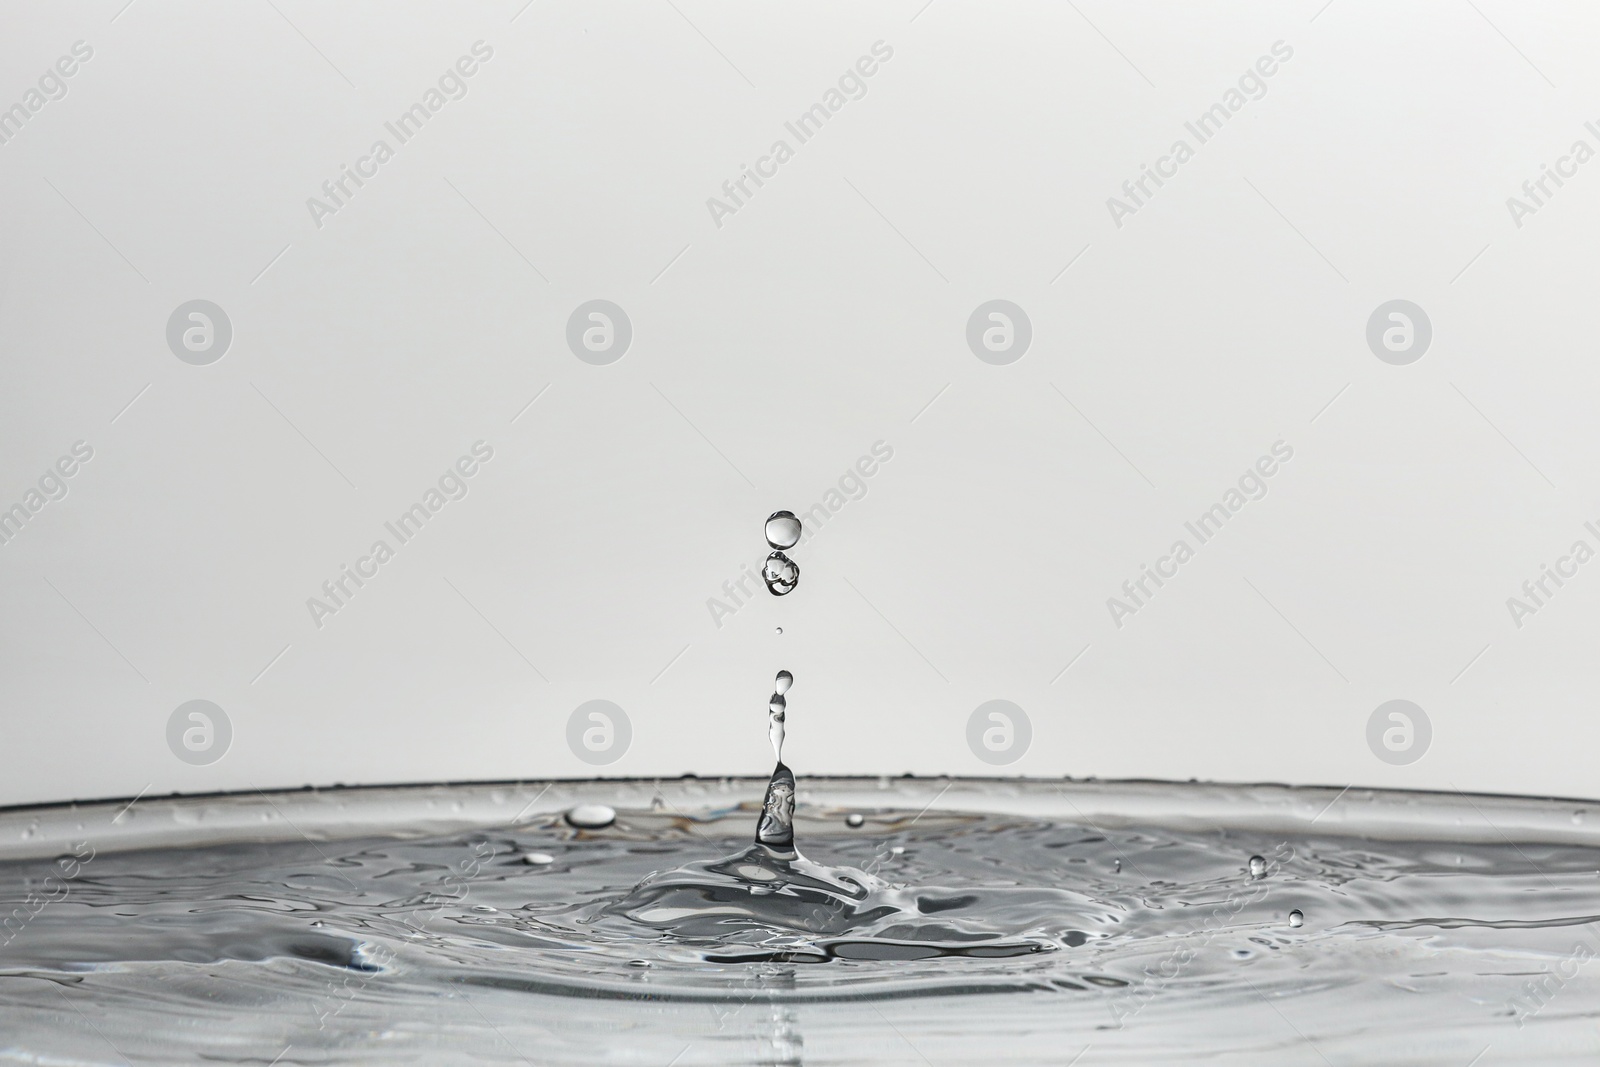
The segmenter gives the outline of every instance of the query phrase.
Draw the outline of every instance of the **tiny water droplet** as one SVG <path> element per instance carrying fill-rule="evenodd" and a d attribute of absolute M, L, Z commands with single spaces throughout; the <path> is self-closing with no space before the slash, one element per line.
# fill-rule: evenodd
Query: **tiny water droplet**
<path fill-rule="evenodd" d="M 498 911 L 494 907 L 486 905 L 477 905 L 472 908 L 473 912 L 484 913 L 494 913 Z"/>
<path fill-rule="evenodd" d="M 898 856 L 903 854 L 905 851 L 905 847 L 896 845 L 892 847 L 890 851 L 892 855 Z"/>
<path fill-rule="evenodd" d="M 775 692 L 780 695 L 785 694 L 789 689 L 793 682 L 793 676 L 791 672 L 787 670 L 780 670 L 776 676 L 774 686 Z"/>
<path fill-rule="evenodd" d="M 1120 873 L 1122 866 L 1122 861 L 1119 859 L 1115 859 L 1113 866 L 1113 873 Z"/>
<path fill-rule="evenodd" d="M 310 927 L 316 928 L 320 928 L 325 926 L 325 922 L 322 920 L 315 920 L 310 923 Z"/>
<path fill-rule="evenodd" d="M 1304 921 L 1303 913 L 1300 910 L 1296 909 L 1290 912 L 1288 917 L 1289 925 L 1296 928 L 1302 926 Z"/>
<path fill-rule="evenodd" d="M 775 628 L 777 634 L 780 635 L 783 633 L 783 628 L 780 626 Z"/>
<path fill-rule="evenodd" d="M 1580 825 L 1585 821 L 1586 810 L 1581 809 L 1574 812 L 1571 818 L 1572 825 Z"/>
<path fill-rule="evenodd" d="M 1252 878 L 1261 878 L 1265 876 L 1266 872 L 1266 864 L 1264 858 L 1258 855 L 1254 855 L 1249 858 L 1248 865 L 1249 873 Z"/>
<path fill-rule="evenodd" d="M 780 551 L 773 551 L 763 565 L 762 576 L 770 591 L 778 597 L 791 593 L 798 583 L 799 571 L 797 565 Z"/>
<path fill-rule="evenodd" d="M 780 550 L 791 548 L 799 541 L 802 529 L 800 520 L 790 511 L 782 510 L 774 513 L 766 520 L 765 531 L 766 540 L 773 549 Z"/>
<path fill-rule="evenodd" d="M 554 857 L 547 853 L 539 852 L 538 851 L 525 853 L 522 857 L 522 863 L 530 865 L 547 865 L 554 862 Z"/>
<path fill-rule="evenodd" d="M 845 819 L 846 825 L 855 828 L 861 827 L 864 823 L 865 819 L 863 815 L 859 813 L 849 813 Z"/>
<path fill-rule="evenodd" d="M 639 959 L 630 960 L 628 966 L 636 968 L 648 968 L 652 965 L 650 961 Z"/>
<path fill-rule="evenodd" d="M 581 829 L 600 829 L 611 825 L 616 820 L 616 811 L 609 806 L 598 804 L 582 804 L 571 809 L 565 815 L 565 819 L 571 826 Z"/>

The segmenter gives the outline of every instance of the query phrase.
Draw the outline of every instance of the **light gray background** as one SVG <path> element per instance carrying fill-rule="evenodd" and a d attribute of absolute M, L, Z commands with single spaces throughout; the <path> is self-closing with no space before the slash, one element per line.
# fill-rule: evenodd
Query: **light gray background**
<path fill-rule="evenodd" d="M 0 8 L 0 106 L 11 106 L 79 39 L 95 54 L 0 152 L 0 502 L 9 507 L 79 439 L 95 457 L 0 552 L 0 802 L 275 786 L 594 774 L 566 746 L 567 717 L 585 700 L 614 700 L 632 719 L 632 747 L 601 774 L 762 773 L 770 764 L 763 709 L 774 670 L 793 669 L 787 757 L 798 772 L 995 773 L 966 747 L 967 717 L 988 699 L 1014 700 L 1032 719 L 1032 748 L 999 773 L 1278 780 L 1593 795 L 1600 562 L 1589 564 L 1519 630 L 1505 601 L 1600 519 L 1593 314 L 1600 161 L 1591 162 L 1518 228 L 1505 203 L 1600 119 L 1600 11 L 1573 2 L 990 3 L 349 3 L 112 1 Z M 814 540 L 797 549 L 801 588 L 713 623 L 706 601 L 763 555 L 762 521 L 773 508 L 809 508 L 878 440 L 894 454 Z M 495 458 L 335 616 L 314 627 L 306 603 L 479 439 Z M 1281 438 L 1295 458 L 1120 630 L 1105 604 Z M 494 58 L 321 229 L 305 204 L 480 39 Z M 1105 203 L 1281 39 L 1294 56 L 1136 215 L 1115 226 Z M 715 225 L 705 203 L 881 39 L 894 56 L 737 214 Z M 1384 364 L 1365 345 L 1367 316 L 1390 299 L 1414 300 L 1432 318 L 1432 348 L 1411 366 Z M 1011 366 L 986 365 L 966 347 L 967 316 L 991 298 L 1015 301 L 1032 319 L 1032 348 Z M 596 297 L 626 308 L 635 336 L 622 360 L 592 367 L 566 349 L 567 316 Z M 235 336 L 219 363 L 191 367 L 166 348 L 167 316 L 193 298 L 225 308 Z M 1433 723 L 1426 757 L 1393 767 L 1367 749 L 1367 717 L 1388 699 L 1416 701 Z M 168 716 L 195 698 L 225 708 L 234 736 L 224 759 L 192 767 L 167 749 Z"/>

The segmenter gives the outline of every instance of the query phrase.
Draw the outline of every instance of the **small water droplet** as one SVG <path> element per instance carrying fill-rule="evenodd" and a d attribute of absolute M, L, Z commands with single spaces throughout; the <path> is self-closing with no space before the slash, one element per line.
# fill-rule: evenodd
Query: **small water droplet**
<path fill-rule="evenodd" d="M 855 828 L 861 827 L 864 823 L 865 819 L 863 815 L 859 813 L 849 813 L 845 819 L 846 825 Z"/>
<path fill-rule="evenodd" d="M 1252 878 L 1261 878 L 1265 876 L 1267 868 L 1265 860 L 1260 855 L 1254 855 L 1249 858 L 1248 865 L 1249 873 Z"/>
<path fill-rule="evenodd" d="M 1581 809 L 1574 812 L 1571 818 L 1572 825 L 1580 825 L 1585 821 L 1586 810 Z"/>
<path fill-rule="evenodd" d="M 310 927 L 316 928 L 320 928 L 325 926 L 325 922 L 322 920 L 315 920 L 310 923 Z"/>
<path fill-rule="evenodd" d="M 652 965 L 650 961 L 639 959 L 633 959 L 635 960 L 630 960 L 628 966 L 636 968 L 648 968 Z"/>
<path fill-rule="evenodd" d="M 473 912 L 484 913 L 494 913 L 498 911 L 494 907 L 486 905 L 477 905 L 472 908 Z"/>
<path fill-rule="evenodd" d="M 780 670 L 776 676 L 774 686 L 775 692 L 780 695 L 785 694 L 789 689 L 793 682 L 793 674 L 787 670 Z"/>
<path fill-rule="evenodd" d="M 802 529 L 800 520 L 790 511 L 783 510 L 773 513 L 766 522 L 765 529 L 766 539 L 772 549 L 781 550 L 793 547 L 799 540 Z"/>
<path fill-rule="evenodd" d="M 1289 913 L 1288 920 L 1291 927 L 1297 928 L 1303 925 L 1304 919 L 1303 913 L 1296 908 Z"/>
<path fill-rule="evenodd" d="M 522 863 L 530 865 L 547 865 L 554 862 L 554 857 L 547 853 L 534 851 L 526 853 L 522 856 Z"/>
<path fill-rule="evenodd" d="M 892 847 L 890 851 L 892 855 L 898 856 L 903 854 L 905 851 L 905 847 L 896 845 Z"/>
<path fill-rule="evenodd" d="M 566 821 L 574 827 L 581 829 L 600 829 L 611 825 L 616 820 L 616 811 L 609 806 L 598 804 L 582 804 L 571 809 L 565 815 Z"/>
<path fill-rule="evenodd" d="M 1122 861 L 1119 859 L 1115 859 L 1113 866 L 1113 873 L 1120 873 L 1122 866 Z"/>
<path fill-rule="evenodd" d="M 776 633 L 780 636 L 783 632 L 783 628 L 780 626 L 775 628 Z"/>
<path fill-rule="evenodd" d="M 782 551 L 773 551 L 763 565 L 762 576 L 771 593 L 777 596 L 783 596 L 794 590 L 798 583 L 799 569 Z"/>

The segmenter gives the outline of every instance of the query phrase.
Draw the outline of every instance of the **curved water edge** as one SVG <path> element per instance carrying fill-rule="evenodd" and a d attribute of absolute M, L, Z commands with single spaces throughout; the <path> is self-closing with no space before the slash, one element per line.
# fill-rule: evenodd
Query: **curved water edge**
<path fill-rule="evenodd" d="M 1207 783 L 1152 781 L 908 776 L 808 776 L 797 779 L 795 832 L 832 827 L 837 812 L 908 808 L 933 814 L 964 811 L 1089 823 L 1108 828 L 1154 825 L 1185 831 L 1227 830 L 1289 834 L 1315 832 L 1400 841 L 1495 842 L 1600 845 L 1600 800 L 1266 783 Z M 349 839 L 380 832 L 417 836 L 521 825 L 588 803 L 604 803 L 622 811 L 651 812 L 658 798 L 675 815 L 693 821 L 747 818 L 753 834 L 768 777 L 605 778 L 319 787 L 248 792 L 129 797 L 0 808 L 0 860 L 55 856 L 92 831 L 97 850 L 200 846 L 219 843 Z"/>

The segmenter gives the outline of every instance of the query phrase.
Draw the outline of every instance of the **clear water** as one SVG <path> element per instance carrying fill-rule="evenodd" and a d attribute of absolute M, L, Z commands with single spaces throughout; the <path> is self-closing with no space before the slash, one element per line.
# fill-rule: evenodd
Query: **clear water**
<path fill-rule="evenodd" d="M 802 779 L 791 821 L 800 853 L 749 843 L 770 808 L 757 780 L 688 780 L 286 793 L 0 812 L 0 891 L 11 917 L 0 934 L 0 1063 L 65 1064 L 966 1064 L 1171 1063 L 1288 1064 L 1592 1063 L 1600 1052 L 1600 839 L 1583 804 L 1481 797 L 1136 783 Z"/>

